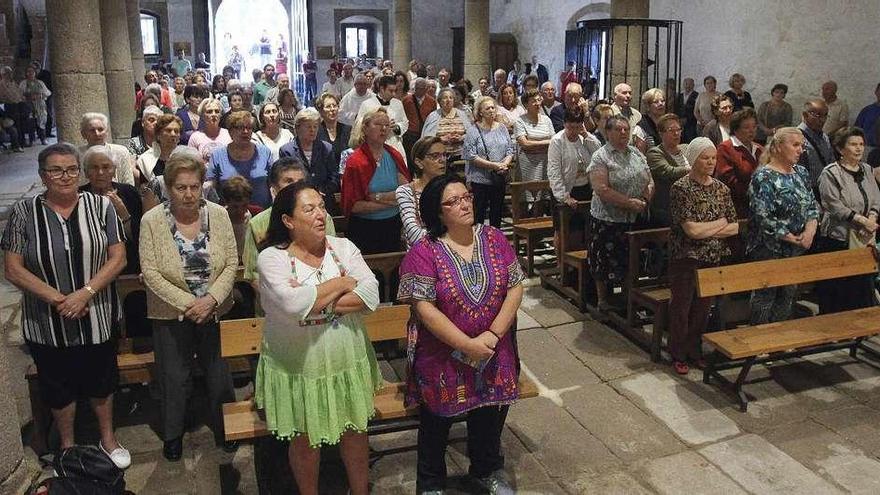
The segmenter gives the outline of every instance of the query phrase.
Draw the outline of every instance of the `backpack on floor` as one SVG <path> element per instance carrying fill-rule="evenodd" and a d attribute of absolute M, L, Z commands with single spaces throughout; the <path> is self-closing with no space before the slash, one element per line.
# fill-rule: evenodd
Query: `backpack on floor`
<path fill-rule="evenodd" d="M 96 446 L 74 446 L 59 453 L 56 457 L 53 464 L 57 475 L 42 482 L 34 494 L 42 495 L 121 495 L 126 493 L 125 489 L 124 472 L 113 464 L 109 457 Z"/>

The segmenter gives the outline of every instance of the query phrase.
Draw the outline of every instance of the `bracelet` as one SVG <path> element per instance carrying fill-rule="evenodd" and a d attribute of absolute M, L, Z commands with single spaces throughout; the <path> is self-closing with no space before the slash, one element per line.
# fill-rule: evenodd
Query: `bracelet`
<path fill-rule="evenodd" d="M 490 328 L 486 330 L 491 333 L 500 341 L 502 337 L 499 335 L 494 331 Z"/>
<path fill-rule="evenodd" d="M 88 284 L 86 284 L 83 288 L 93 297 L 97 295 L 97 292 Z"/>

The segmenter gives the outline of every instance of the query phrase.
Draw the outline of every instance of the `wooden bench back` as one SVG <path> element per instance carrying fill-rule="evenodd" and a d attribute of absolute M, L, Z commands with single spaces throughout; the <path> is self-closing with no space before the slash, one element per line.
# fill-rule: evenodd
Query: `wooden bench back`
<path fill-rule="evenodd" d="M 220 321 L 220 328 L 221 356 L 226 358 L 257 355 L 260 351 L 262 335 L 263 318 L 252 318 L 248 319 L 230 320 Z M 394 305 L 392 306 L 381 306 L 375 311 L 364 315 L 363 319 L 368 333 L 372 342 L 379 342 L 402 339 L 406 338 L 406 329 L 410 314 L 410 305 Z"/>
<path fill-rule="evenodd" d="M 348 217 L 339 215 L 341 216 L 332 216 L 333 223 L 337 236 L 345 237 L 347 231 L 348 225 Z"/>
<path fill-rule="evenodd" d="M 625 286 L 627 290 L 640 287 L 665 285 L 667 281 L 668 255 L 668 248 L 670 229 L 667 227 L 641 230 L 626 232 L 629 249 L 627 271 L 625 281 Z"/>
<path fill-rule="evenodd" d="M 752 262 L 697 270 L 697 280 L 698 294 L 701 298 L 768 288 L 877 273 L 879 267 L 872 246 L 860 249 L 856 249 Z"/>
<path fill-rule="evenodd" d="M 513 223 L 517 223 L 528 216 L 527 212 L 524 207 L 526 203 L 525 192 L 537 193 L 543 191 L 550 191 L 550 184 L 546 179 L 541 181 L 513 182 L 509 183 L 511 198 L 511 215 Z"/>
<path fill-rule="evenodd" d="M 383 292 L 380 296 L 381 302 L 392 302 L 396 299 L 395 294 L 392 294 L 394 275 L 398 273 L 400 265 L 407 252 L 393 252 L 386 253 L 363 255 L 364 260 L 373 272 L 379 273 L 382 277 L 384 283 Z"/>

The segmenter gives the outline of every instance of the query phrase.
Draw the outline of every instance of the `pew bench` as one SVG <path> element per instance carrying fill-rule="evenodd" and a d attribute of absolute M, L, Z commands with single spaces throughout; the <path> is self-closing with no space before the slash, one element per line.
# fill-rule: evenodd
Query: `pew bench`
<path fill-rule="evenodd" d="M 538 194 L 543 192 L 546 198 L 551 195 L 549 181 L 510 182 L 512 227 L 513 235 L 513 245 L 516 255 L 520 256 L 520 244 L 524 241 L 524 256 L 520 258 L 525 268 L 528 277 L 532 277 L 534 273 L 534 260 L 536 249 L 541 241 L 553 237 L 554 230 L 553 217 L 547 216 L 529 217 L 526 207 L 526 193 Z"/>
<path fill-rule="evenodd" d="M 661 354 L 662 338 L 668 323 L 668 309 L 671 293 L 667 281 L 669 228 L 654 228 L 627 232 L 628 248 L 628 266 L 625 284 L 627 295 L 627 324 L 632 327 L 637 323 L 637 311 L 642 307 L 653 314 L 652 334 L 650 340 L 650 352 L 652 361 L 656 362 L 660 360 Z"/>
<path fill-rule="evenodd" d="M 411 429 L 417 426 L 418 407 L 404 407 L 405 382 L 396 383 L 386 383 L 374 397 L 375 415 L 369 426 L 369 434 L 378 434 Z M 221 341 L 221 355 L 226 358 L 254 356 L 259 354 L 262 337 L 263 318 L 221 321 L 220 337 Z M 247 440 L 269 435 L 264 417 L 261 411 L 256 408 L 255 401 L 251 400 L 223 404 L 224 432 L 226 440 Z M 381 306 L 374 312 L 364 315 L 364 322 L 371 340 L 374 344 L 386 341 L 405 339 L 407 323 L 410 315 L 410 307 L 406 305 Z M 537 385 L 522 374 L 520 378 L 520 399 L 538 396 Z"/>
<path fill-rule="evenodd" d="M 864 340 L 880 333 L 880 305 L 866 308 L 740 328 L 704 334 L 702 341 L 713 348 L 703 374 L 703 382 L 709 384 L 713 378 L 734 395 L 743 413 L 747 411 L 749 399 L 743 390 L 749 371 L 754 365 L 776 360 L 791 358 L 846 348 L 854 358 L 859 349 L 880 358 L 880 351 L 866 345 Z M 874 248 L 866 248 L 745 263 L 697 270 L 697 289 L 699 297 L 710 297 L 788 285 L 808 283 L 854 276 L 877 274 L 878 264 Z M 719 373 L 720 371 L 739 368 L 740 372 L 734 382 Z"/>

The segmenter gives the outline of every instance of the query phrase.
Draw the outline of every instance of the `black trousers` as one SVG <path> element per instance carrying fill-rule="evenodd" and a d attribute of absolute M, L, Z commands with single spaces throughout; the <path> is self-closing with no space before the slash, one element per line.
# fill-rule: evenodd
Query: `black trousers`
<path fill-rule="evenodd" d="M 815 289 L 818 297 L 820 314 L 826 314 L 874 306 L 873 275 L 863 275 L 836 279 L 817 282 Z M 815 244 L 817 253 L 840 251 L 849 249 L 849 242 L 826 237 L 817 237 Z"/>
<path fill-rule="evenodd" d="M 478 478 L 483 478 L 504 467 L 504 458 L 501 454 L 501 435 L 508 411 L 510 406 L 488 406 L 475 409 L 466 413 L 467 435 L 467 452 L 470 460 L 469 475 Z M 417 492 L 440 490 L 445 488 L 447 472 L 445 457 L 449 431 L 456 418 L 439 416 L 433 414 L 423 407 L 420 413 L 420 424 L 418 433 L 417 480 Z"/>
<path fill-rule="evenodd" d="M 387 219 L 379 220 L 368 219 L 352 214 L 349 219 L 346 237 L 354 243 L 360 250 L 362 254 L 377 254 L 401 251 L 401 234 L 402 224 L 399 214 Z"/>
<path fill-rule="evenodd" d="M 470 183 L 471 189 L 474 196 L 474 211 L 475 223 L 482 224 L 486 218 L 486 211 L 488 208 L 488 214 L 489 222 L 493 227 L 500 228 L 505 190 L 505 182 L 499 180 L 496 184 L 491 185 L 476 183 Z"/>

